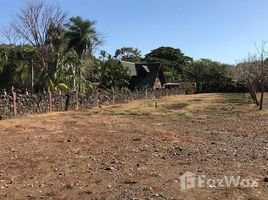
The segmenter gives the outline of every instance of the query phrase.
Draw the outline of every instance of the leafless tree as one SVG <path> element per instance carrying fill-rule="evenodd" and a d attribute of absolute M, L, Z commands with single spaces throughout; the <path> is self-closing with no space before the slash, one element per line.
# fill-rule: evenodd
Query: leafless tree
<path fill-rule="evenodd" d="M 5 30 L 4 35 L 6 39 L 10 41 L 15 38 L 17 39 L 17 43 L 24 44 L 29 44 L 39 49 L 38 54 L 43 66 L 44 70 L 46 70 L 50 67 L 49 64 L 51 60 L 53 52 L 50 44 L 46 42 L 51 27 L 58 27 L 62 28 L 66 22 L 67 17 L 67 13 L 62 10 L 59 6 L 45 2 L 45 0 L 28 0 L 25 4 L 20 11 L 10 23 L 10 28 Z M 31 64 L 32 75 L 33 73 L 33 64 Z"/>
<path fill-rule="evenodd" d="M 246 59 L 245 59 L 236 65 L 233 71 L 233 79 L 237 82 L 243 85 L 248 89 L 253 101 L 257 105 L 259 105 L 259 102 L 257 96 L 257 84 L 255 76 L 253 75 L 255 62 L 255 58 L 251 56 L 250 56 Z"/>
<path fill-rule="evenodd" d="M 254 102 L 258 105 L 259 105 L 259 109 L 262 110 L 263 106 L 264 92 L 265 88 L 265 83 L 268 79 L 268 53 L 265 49 L 265 44 L 264 41 L 260 47 L 256 46 L 257 52 L 255 55 L 249 55 L 248 58 L 239 63 L 234 69 L 233 77 L 235 81 L 236 81 L 242 84 L 246 87 L 247 87 L 249 91 Z M 258 89 L 261 93 L 260 101 L 258 101 L 257 94 L 256 96 Z"/>
<path fill-rule="evenodd" d="M 33 0 L 31 1 L 27 1 L 25 5 L 21 10 L 19 14 L 17 14 L 16 18 L 11 22 L 11 26 L 21 41 L 25 42 L 37 47 L 42 46 L 45 42 L 47 33 L 51 25 L 62 26 L 65 22 L 67 15 L 68 14 L 61 10 L 59 6 L 51 5 L 42 0 Z"/>
<path fill-rule="evenodd" d="M 17 34 L 15 34 L 14 29 L 13 30 L 12 26 L 8 25 L 10 26 L 1 27 L 1 32 L 0 32 L 3 37 L 7 40 L 8 44 L 16 44 L 16 43 L 18 39 Z"/>
<path fill-rule="evenodd" d="M 265 88 L 265 83 L 268 79 L 268 53 L 265 48 L 266 43 L 264 42 L 263 42 L 260 48 L 256 46 L 256 47 L 258 54 L 258 64 L 256 67 L 255 72 L 256 78 L 258 81 L 260 89 L 261 94 L 260 103 L 260 110 L 262 110 L 263 106 L 264 92 Z"/>

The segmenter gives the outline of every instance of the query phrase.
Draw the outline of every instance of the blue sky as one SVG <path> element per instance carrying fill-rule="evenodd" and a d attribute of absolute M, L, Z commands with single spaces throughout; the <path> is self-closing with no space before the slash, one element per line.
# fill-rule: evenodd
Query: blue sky
<path fill-rule="evenodd" d="M 163 46 L 170 46 L 181 49 L 185 54 L 194 58 L 194 59 L 207 58 L 231 64 L 247 56 L 249 52 L 255 52 L 255 43 L 259 44 L 263 41 L 268 40 L 268 1 L 264 0 L 57 0 L 46 0 L 54 3 L 56 2 L 72 16 L 80 15 L 81 17 L 97 21 L 97 30 L 105 36 L 105 43 L 101 48 L 113 54 L 116 49 L 121 47 L 128 46 L 137 47 L 145 54 L 158 47 Z M 24 0 L 0 0 L 1 4 L 0 11 L 1 14 L 0 21 L 1 26 L 7 24 L 23 5 Z M 3 42 L 1 37 L 0 41 Z"/>

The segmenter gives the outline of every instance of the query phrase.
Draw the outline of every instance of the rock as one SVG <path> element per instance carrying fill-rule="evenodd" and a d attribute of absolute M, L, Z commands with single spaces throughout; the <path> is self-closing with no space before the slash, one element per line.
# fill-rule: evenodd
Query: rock
<path fill-rule="evenodd" d="M 262 180 L 266 183 L 268 183 L 268 177 L 266 177 Z"/>
<path fill-rule="evenodd" d="M 111 166 L 108 166 L 104 168 L 105 170 L 110 171 L 115 170 L 115 168 Z"/>
<path fill-rule="evenodd" d="M 125 179 L 124 184 L 137 184 L 139 182 L 132 180 L 126 180 Z"/>
<path fill-rule="evenodd" d="M 182 151 L 184 149 L 180 146 L 174 146 L 173 149 L 176 150 Z"/>

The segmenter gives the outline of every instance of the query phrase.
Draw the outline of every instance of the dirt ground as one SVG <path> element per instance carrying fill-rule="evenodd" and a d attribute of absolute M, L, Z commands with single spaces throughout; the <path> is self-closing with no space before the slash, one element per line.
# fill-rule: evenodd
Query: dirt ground
<path fill-rule="evenodd" d="M 268 199 L 268 100 L 263 111 L 259 111 L 250 103 L 247 95 L 227 94 L 203 94 L 197 95 L 167 97 L 160 100 L 147 100 L 77 112 L 56 113 L 23 117 L 23 118 L 0 121 L 0 199 L 168 199 L 226 199 L 243 200 Z M 182 190 L 180 176 L 187 171 L 211 179 L 220 179 L 225 176 L 239 176 L 244 179 L 256 180 L 258 184 L 253 187 L 236 187 L 210 183 L 190 189 Z"/>

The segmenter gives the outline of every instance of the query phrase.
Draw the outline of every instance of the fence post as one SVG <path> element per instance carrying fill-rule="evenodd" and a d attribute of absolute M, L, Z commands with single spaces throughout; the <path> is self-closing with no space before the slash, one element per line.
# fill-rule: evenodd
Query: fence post
<path fill-rule="evenodd" d="M 99 107 L 100 106 L 99 103 L 99 92 L 97 88 L 96 93 L 96 106 Z"/>
<path fill-rule="evenodd" d="M 113 87 L 112 90 L 112 104 L 115 104 L 115 91 Z"/>
<path fill-rule="evenodd" d="M 79 108 L 79 93 L 76 89 L 75 93 L 76 95 L 76 108 L 74 109 L 78 110 Z"/>
<path fill-rule="evenodd" d="M 48 95 L 49 105 L 49 112 L 52 112 L 52 95 L 51 91 L 48 91 Z"/>
<path fill-rule="evenodd" d="M 65 108 L 65 111 L 68 111 L 69 110 L 70 98 L 70 93 L 66 94 Z"/>
<path fill-rule="evenodd" d="M 13 113 L 15 117 L 17 114 L 17 110 L 16 97 L 16 92 L 12 92 L 13 106 Z"/>
<path fill-rule="evenodd" d="M 146 87 L 145 92 L 145 98 L 148 99 L 148 91 Z"/>

